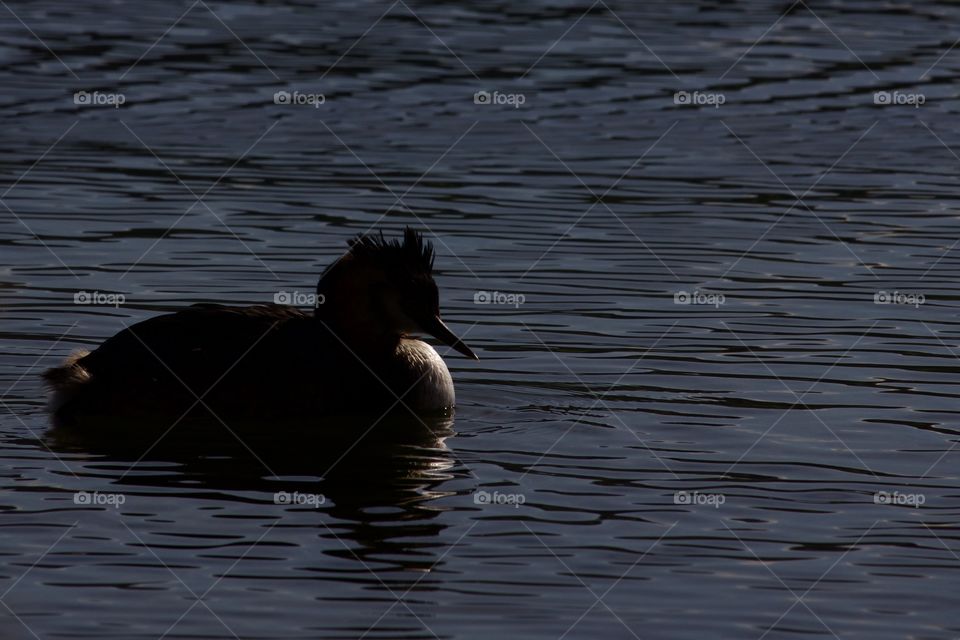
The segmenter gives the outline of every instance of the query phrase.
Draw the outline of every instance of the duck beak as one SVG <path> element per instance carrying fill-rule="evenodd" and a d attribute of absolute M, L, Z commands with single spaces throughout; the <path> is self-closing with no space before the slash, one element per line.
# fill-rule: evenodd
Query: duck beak
<path fill-rule="evenodd" d="M 467 357 L 475 360 L 479 360 L 478 356 L 450 330 L 438 316 L 433 316 L 426 321 L 422 326 L 423 330 Z"/>

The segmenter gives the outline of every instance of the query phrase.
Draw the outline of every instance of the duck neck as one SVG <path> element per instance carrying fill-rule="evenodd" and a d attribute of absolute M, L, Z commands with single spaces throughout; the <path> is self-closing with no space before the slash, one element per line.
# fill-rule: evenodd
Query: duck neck
<path fill-rule="evenodd" d="M 320 331 L 334 334 L 333 339 L 366 360 L 388 357 L 394 353 L 403 338 L 403 333 L 385 322 L 388 316 L 381 299 L 368 289 L 337 272 L 326 273 L 318 285 L 318 304 L 314 313 L 315 320 L 323 325 Z"/>
<path fill-rule="evenodd" d="M 403 338 L 400 334 L 381 331 L 377 331 L 374 323 L 366 322 L 361 318 L 357 318 L 350 322 L 340 322 L 337 317 L 324 314 L 315 314 L 315 321 L 322 326 L 318 328 L 322 335 L 326 335 L 342 346 L 366 360 L 374 360 L 390 356 L 395 353 Z"/>

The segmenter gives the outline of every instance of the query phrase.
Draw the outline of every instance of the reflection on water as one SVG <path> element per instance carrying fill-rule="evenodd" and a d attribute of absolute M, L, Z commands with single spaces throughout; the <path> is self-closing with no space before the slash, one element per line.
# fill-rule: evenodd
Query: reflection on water
<path fill-rule="evenodd" d="M 437 489 L 450 477 L 454 462 L 445 440 L 453 435 L 453 417 L 391 415 L 377 419 L 328 419 L 322 424 L 226 424 L 211 418 L 185 420 L 171 430 L 168 424 L 114 425 L 84 430 L 53 428 L 40 443 L 22 443 L 45 446 L 55 455 L 84 454 L 95 458 L 86 468 L 99 487 L 109 487 L 109 494 L 135 493 L 139 490 L 184 493 L 191 496 L 214 495 L 232 499 L 251 495 L 258 504 L 271 500 L 280 516 L 285 509 L 320 511 L 342 522 L 337 536 L 362 542 L 361 548 L 381 551 L 396 543 L 390 538 L 408 535 L 406 528 L 391 528 L 390 523 L 402 512 L 404 523 L 431 520 L 438 513 L 428 502 L 451 493 Z M 407 568 L 421 566 L 413 557 Z M 364 551 L 354 550 L 360 558 Z"/>
<path fill-rule="evenodd" d="M 0 6 L 0 112 L 7 122 L 0 168 L 0 415 L 4 602 L 38 638 L 378 638 L 743 637 L 942 638 L 960 636 L 953 593 L 958 562 L 957 449 L 959 323 L 957 74 L 955 4 L 799 3 L 409 3 L 73 3 L 47 0 Z M 77 348 L 91 348 L 132 322 L 195 302 L 263 304 L 282 291 L 312 291 L 321 269 L 343 253 L 346 239 L 375 225 L 393 234 L 410 223 L 435 240 L 443 316 L 481 356 L 477 363 L 444 353 L 457 385 L 457 424 L 378 425 L 351 450 L 354 424 L 342 435 L 295 425 L 192 424 L 157 441 L 143 429 L 80 437 L 50 430 L 38 374 Z M 75 91 L 121 92 L 120 108 L 76 103 Z M 275 104 L 277 91 L 325 95 L 323 105 Z M 79 292 L 122 293 L 118 306 L 74 303 Z"/>

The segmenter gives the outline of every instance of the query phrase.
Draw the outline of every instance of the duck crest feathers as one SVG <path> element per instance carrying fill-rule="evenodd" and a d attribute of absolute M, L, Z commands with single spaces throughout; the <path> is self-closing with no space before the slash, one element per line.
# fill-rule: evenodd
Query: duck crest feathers
<path fill-rule="evenodd" d="M 353 257 L 360 260 L 368 260 L 380 263 L 390 267 L 400 267 L 429 274 L 432 272 L 435 257 L 432 243 L 424 238 L 421 233 L 409 227 L 405 227 L 402 243 L 399 239 L 386 239 L 381 231 L 377 234 L 359 235 L 349 241 L 350 252 Z"/>

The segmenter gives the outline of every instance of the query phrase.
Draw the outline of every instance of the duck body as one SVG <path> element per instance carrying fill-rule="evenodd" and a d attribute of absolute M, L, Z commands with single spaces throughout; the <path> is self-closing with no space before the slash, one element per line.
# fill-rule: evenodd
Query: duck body
<path fill-rule="evenodd" d="M 103 416 L 149 417 L 173 420 L 193 414 L 210 413 L 222 420 L 239 418 L 255 420 L 301 418 L 327 415 L 382 414 L 399 408 L 418 413 L 450 411 L 455 405 L 454 385 L 446 364 L 433 347 L 410 334 L 417 329 L 432 333 L 462 352 L 473 353 L 443 325 L 435 308 L 421 314 L 416 307 L 398 301 L 424 299 L 409 290 L 406 296 L 348 277 L 352 270 L 348 267 L 331 275 L 329 268 L 317 289 L 333 297 L 331 306 L 308 313 L 286 305 L 229 306 L 202 304 L 139 322 L 112 336 L 93 351 L 74 354 L 61 366 L 47 371 L 44 377 L 53 391 L 49 407 L 60 425 Z M 388 245 L 381 239 L 376 246 L 400 251 L 404 245 Z"/>
<path fill-rule="evenodd" d="M 225 419 L 233 416 L 259 418 L 378 412 L 404 406 L 415 412 L 445 411 L 455 407 L 453 381 L 443 359 L 427 342 L 414 338 L 400 338 L 391 350 L 375 352 L 353 349 L 324 327 L 316 327 L 321 321 L 292 307 L 273 305 L 242 307 L 196 305 L 180 312 L 158 316 L 136 324 L 107 340 L 94 352 L 83 355 L 48 373 L 48 377 L 65 382 L 52 399 L 51 408 L 60 417 L 94 416 L 99 413 L 154 416 L 209 412 Z"/>

